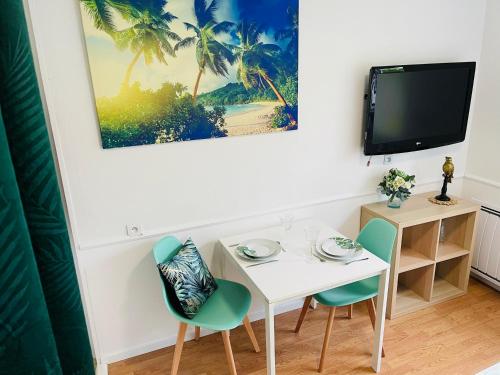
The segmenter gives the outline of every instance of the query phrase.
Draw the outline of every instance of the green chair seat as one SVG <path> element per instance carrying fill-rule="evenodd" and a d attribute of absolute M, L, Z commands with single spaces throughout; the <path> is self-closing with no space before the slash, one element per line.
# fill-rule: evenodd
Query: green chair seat
<path fill-rule="evenodd" d="M 314 299 L 318 301 L 321 304 L 328 306 L 332 306 L 339 307 L 353 304 L 374 297 L 378 294 L 378 288 L 379 276 L 375 276 L 370 278 L 332 289 L 319 293 L 314 295 Z"/>
<path fill-rule="evenodd" d="M 173 313 L 177 319 L 185 323 L 216 331 L 223 331 L 232 329 L 240 325 L 243 319 L 249 310 L 251 302 L 251 297 L 250 293 L 246 287 L 240 284 L 228 280 L 216 279 L 218 288 L 208 299 L 193 319 L 188 319 L 184 317 L 176 312 Z"/>

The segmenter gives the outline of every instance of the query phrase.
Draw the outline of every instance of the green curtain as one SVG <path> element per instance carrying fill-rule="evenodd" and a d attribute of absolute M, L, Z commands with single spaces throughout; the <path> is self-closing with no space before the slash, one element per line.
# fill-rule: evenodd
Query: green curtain
<path fill-rule="evenodd" d="M 0 374 L 94 374 L 94 366 L 70 244 L 58 182 L 33 61 L 22 0 L 0 0 L 0 274 Z"/>

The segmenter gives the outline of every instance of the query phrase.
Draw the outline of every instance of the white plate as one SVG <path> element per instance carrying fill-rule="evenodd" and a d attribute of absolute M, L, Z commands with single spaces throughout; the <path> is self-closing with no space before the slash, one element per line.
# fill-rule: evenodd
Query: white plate
<path fill-rule="evenodd" d="M 282 250 L 281 245 L 275 241 L 266 239 L 250 239 L 252 240 L 243 241 L 240 246 L 237 247 L 237 254 L 244 257 L 248 260 L 261 260 L 270 258 L 279 254 Z"/>
<path fill-rule="evenodd" d="M 254 262 L 259 262 L 274 258 L 276 255 L 274 254 L 268 257 L 264 258 L 260 258 L 250 257 L 245 254 L 241 249 L 242 248 L 236 248 L 235 251 L 236 255 L 243 259 L 247 261 Z"/>
<path fill-rule="evenodd" d="M 242 250 L 248 257 L 255 258 L 267 258 L 280 253 L 282 249 L 280 245 L 276 241 L 265 239 L 250 239 L 252 240 L 243 241 L 239 247 L 243 249 Z"/>
<path fill-rule="evenodd" d="M 347 261 L 358 257 L 362 255 L 363 251 L 363 249 L 354 251 L 351 251 L 350 253 L 343 256 L 334 256 L 327 253 L 321 249 L 321 246 L 317 246 L 316 249 L 317 254 L 324 258 L 329 260 L 342 261 Z"/>
<path fill-rule="evenodd" d="M 237 255 L 241 258 L 248 261 L 256 261 L 260 259 L 256 258 L 251 258 L 246 255 L 245 254 L 241 249 L 237 247 L 235 250 L 236 255 Z"/>
<path fill-rule="evenodd" d="M 341 237 L 334 237 L 325 240 L 321 245 L 321 249 L 326 253 L 331 256 L 344 258 L 345 257 L 351 257 L 363 248 L 354 241 Z M 341 241 L 345 241 L 346 245 L 341 245 Z"/>

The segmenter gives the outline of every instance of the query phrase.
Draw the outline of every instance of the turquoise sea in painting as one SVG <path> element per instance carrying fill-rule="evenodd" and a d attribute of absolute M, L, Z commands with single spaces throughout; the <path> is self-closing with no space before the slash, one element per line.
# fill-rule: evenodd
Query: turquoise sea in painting
<path fill-rule="evenodd" d="M 242 104 L 226 105 L 224 106 L 226 111 L 225 113 L 225 117 L 230 117 L 236 115 L 245 113 L 250 112 L 261 109 L 265 107 L 266 106 L 260 103 L 249 103 L 247 104 Z M 212 106 L 206 106 L 205 108 L 208 110 L 212 110 L 215 108 Z"/>

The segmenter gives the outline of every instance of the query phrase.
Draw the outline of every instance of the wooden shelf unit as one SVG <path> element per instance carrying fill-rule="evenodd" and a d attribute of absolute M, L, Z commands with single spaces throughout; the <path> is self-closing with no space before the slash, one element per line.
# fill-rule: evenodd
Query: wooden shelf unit
<path fill-rule="evenodd" d="M 386 202 L 378 202 L 362 206 L 360 223 L 362 228 L 373 217 L 383 218 L 396 226 L 398 233 L 393 252 L 388 297 L 387 316 L 391 319 L 464 294 L 467 290 L 476 223 L 480 206 L 472 202 L 458 198 L 458 204 L 453 206 L 441 206 L 430 203 L 427 198 L 437 195 L 437 191 L 413 196 L 398 209 L 387 208 Z"/>

